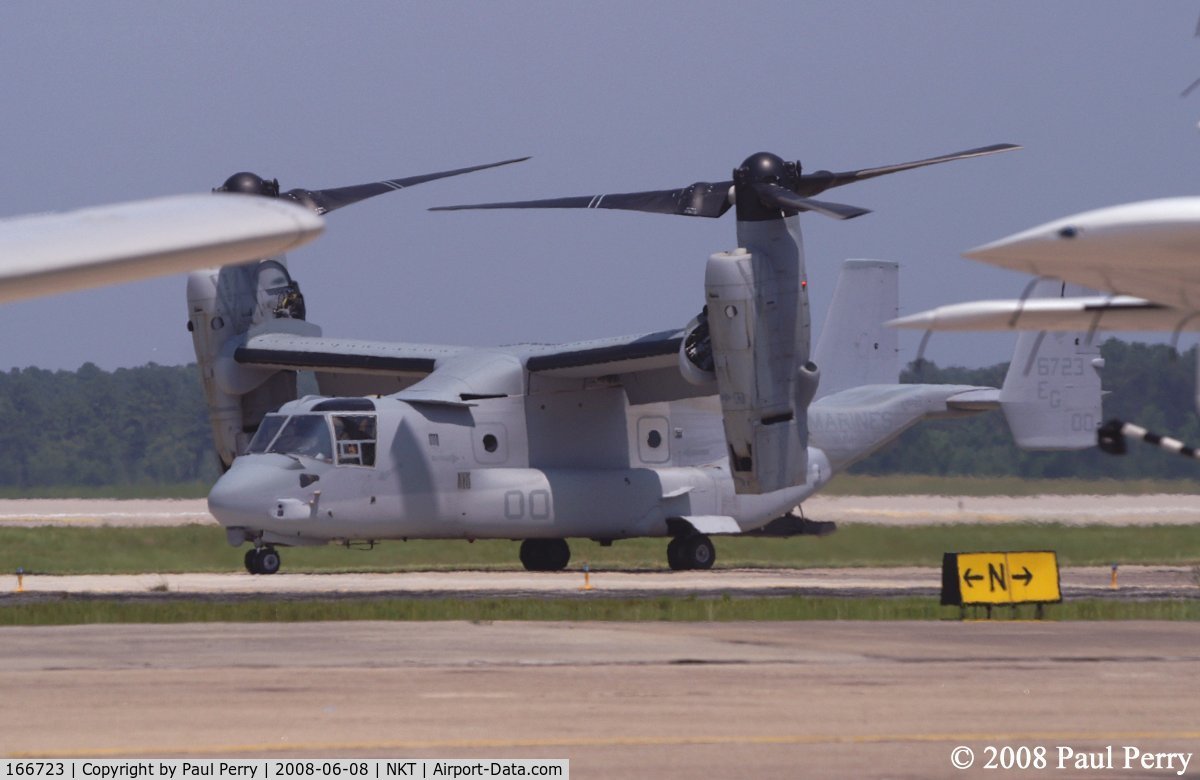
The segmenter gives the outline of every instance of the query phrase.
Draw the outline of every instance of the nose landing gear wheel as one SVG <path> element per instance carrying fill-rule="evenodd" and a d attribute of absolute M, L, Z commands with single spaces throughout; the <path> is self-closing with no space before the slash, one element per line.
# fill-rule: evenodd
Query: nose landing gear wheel
<path fill-rule="evenodd" d="M 705 570 L 712 568 L 716 557 L 715 548 L 709 537 L 703 534 L 695 534 L 688 536 L 676 537 L 668 544 L 667 551 L 668 564 L 672 570 L 690 570 L 694 569 Z"/>
<path fill-rule="evenodd" d="M 279 553 L 272 547 L 264 547 L 259 549 L 252 549 L 247 552 L 244 559 L 246 569 L 252 574 L 274 574 L 280 569 L 281 561 Z"/>

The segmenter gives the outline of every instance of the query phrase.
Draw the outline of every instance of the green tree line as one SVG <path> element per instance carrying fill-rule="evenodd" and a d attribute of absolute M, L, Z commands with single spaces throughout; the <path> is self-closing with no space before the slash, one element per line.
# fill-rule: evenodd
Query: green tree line
<path fill-rule="evenodd" d="M 214 481 L 219 472 L 196 366 L 161 366 L 155 364 L 107 372 L 90 363 L 73 372 L 29 368 L 0 373 L 0 487 L 17 490 L 63 487 L 151 486 Z M 1196 478 L 1200 464 L 1143 445 L 1131 444 L 1131 455 L 1119 459 L 1092 449 L 1080 452 L 1028 453 L 1015 448 L 1002 414 L 993 412 L 964 419 L 920 423 L 879 453 L 855 465 L 852 470 L 861 474 L 1015 475 L 1033 478 Z M 1129 420 L 1193 444 L 1200 443 L 1200 422 L 1194 409 L 1196 349 L 1177 355 L 1170 347 L 1110 340 L 1102 345 L 1105 417 Z M 943 368 L 927 363 L 907 368 L 901 381 L 1001 386 L 1007 364 L 977 369 Z"/>
<path fill-rule="evenodd" d="M 29 368 L 0 373 L 0 486 L 21 489 L 63 486 L 154 485 L 216 480 L 219 471 L 196 365 L 172 367 L 153 364 L 107 372 L 88 362 L 75 372 Z"/>

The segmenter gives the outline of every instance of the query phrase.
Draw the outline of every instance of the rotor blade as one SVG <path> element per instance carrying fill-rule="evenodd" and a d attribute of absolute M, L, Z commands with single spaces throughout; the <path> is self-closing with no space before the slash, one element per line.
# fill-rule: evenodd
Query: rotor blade
<path fill-rule="evenodd" d="M 753 185 L 755 192 L 765 204 L 785 210 L 813 211 L 835 219 L 843 220 L 850 219 L 870 213 L 870 210 L 848 205 L 815 200 L 801 197 L 787 189 L 776 184 L 768 183 L 760 183 Z"/>
<path fill-rule="evenodd" d="M 815 195 L 831 188 L 888 174 L 956 160 L 982 156 L 1023 148 L 1013 144 L 997 144 L 921 160 L 893 165 L 843 172 L 818 171 L 811 174 L 802 175 L 798 192 L 802 195 Z"/>
<path fill-rule="evenodd" d="M 730 208 L 731 202 L 729 195 L 732 181 L 714 183 L 698 182 L 682 189 L 567 197 L 549 199 L 435 207 L 429 210 L 440 211 L 482 209 L 574 208 L 600 208 L 715 218 L 721 216 Z"/>
<path fill-rule="evenodd" d="M 324 214 L 375 196 L 426 182 L 527 160 L 529 156 L 499 162 L 409 177 L 314 191 L 299 189 L 288 191 L 282 196 L 303 202 L 307 200 L 318 214 Z"/>

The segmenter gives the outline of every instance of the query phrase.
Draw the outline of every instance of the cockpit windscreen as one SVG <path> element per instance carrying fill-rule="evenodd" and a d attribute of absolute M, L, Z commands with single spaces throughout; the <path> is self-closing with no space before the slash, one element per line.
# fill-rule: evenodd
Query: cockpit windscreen
<path fill-rule="evenodd" d="M 328 420 L 324 414 L 300 414 L 286 418 L 281 415 L 269 415 L 264 418 L 263 422 L 248 448 L 248 453 L 258 453 L 267 452 L 280 454 L 305 456 L 328 462 L 332 461 L 333 449 Z"/>

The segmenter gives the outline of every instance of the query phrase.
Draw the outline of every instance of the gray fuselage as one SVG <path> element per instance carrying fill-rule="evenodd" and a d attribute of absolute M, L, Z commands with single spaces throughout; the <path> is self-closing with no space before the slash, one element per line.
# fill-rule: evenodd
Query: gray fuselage
<path fill-rule="evenodd" d="M 728 467 L 720 412 L 715 397 L 630 406 L 620 388 L 571 393 L 480 399 L 469 406 L 407 402 L 391 397 L 368 399 L 371 410 L 328 410 L 338 399 L 306 398 L 284 405 L 211 491 L 210 510 L 230 532 L 230 542 L 259 539 L 272 544 L 314 544 L 328 541 L 412 538 L 620 538 L 670 535 L 668 520 L 687 517 L 726 522 L 728 533 L 755 529 L 786 512 L 824 484 L 832 475 L 828 460 L 817 448 L 810 453 L 809 480 L 803 485 L 762 495 L 736 495 Z M 348 438 L 343 429 L 370 420 L 372 438 Z M 289 436 L 293 428 L 303 428 L 309 438 Z"/>

